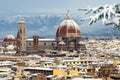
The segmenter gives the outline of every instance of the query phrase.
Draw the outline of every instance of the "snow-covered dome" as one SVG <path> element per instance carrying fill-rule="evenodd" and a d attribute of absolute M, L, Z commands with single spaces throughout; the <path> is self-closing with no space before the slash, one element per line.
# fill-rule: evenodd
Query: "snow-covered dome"
<path fill-rule="evenodd" d="M 57 36 L 65 36 L 72 37 L 70 36 L 80 37 L 80 31 L 79 27 L 73 19 L 71 19 L 70 12 L 68 11 L 67 10 L 66 19 L 61 22 L 57 30 L 56 35 Z"/>
<path fill-rule="evenodd" d="M 74 45 L 74 42 L 70 42 L 70 45 Z"/>
<path fill-rule="evenodd" d="M 7 35 L 4 40 L 6 42 L 14 42 L 15 41 L 15 37 L 12 35 Z"/>
<path fill-rule="evenodd" d="M 7 48 L 7 50 L 14 50 L 15 46 L 11 45 L 9 45 L 5 48 Z"/>
<path fill-rule="evenodd" d="M 58 46 L 65 46 L 65 42 L 61 41 L 58 43 Z"/>
<path fill-rule="evenodd" d="M 7 35 L 6 38 L 9 39 L 14 39 L 16 38 L 12 35 Z"/>

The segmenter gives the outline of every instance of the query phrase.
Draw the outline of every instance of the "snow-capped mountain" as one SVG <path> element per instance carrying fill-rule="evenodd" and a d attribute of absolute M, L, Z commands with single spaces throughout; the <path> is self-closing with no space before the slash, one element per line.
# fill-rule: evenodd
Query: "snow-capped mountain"
<path fill-rule="evenodd" d="M 51 14 L 47 15 L 42 14 L 40 15 L 35 16 L 31 15 L 33 16 L 20 15 L 5 17 L 0 17 L 0 38 L 4 38 L 6 35 L 11 34 L 16 36 L 18 28 L 17 22 L 21 20 L 25 21 L 27 25 L 27 36 L 39 35 L 41 37 L 55 37 L 56 31 L 56 30 L 61 22 L 63 20 L 64 20 L 66 15 L 64 14 L 55 15 Z M 98 23 L 94 25 L 89 26 L 87 23 L 83 22 L 80 21 L 81 18 L 80 15 L 72 15 L 72 19 L 76 21 L 76 22 L 79 26 L 81 30 L 82 35 L 85 36 L 102 36 L 100 35 L 105 36 L 114 35 L 119 36 L 120 34 L 120 32 L 118 30 L 114 29 L 113 30 L 113 26 L 109 27 L 106 27 L 102 24 Z"/>

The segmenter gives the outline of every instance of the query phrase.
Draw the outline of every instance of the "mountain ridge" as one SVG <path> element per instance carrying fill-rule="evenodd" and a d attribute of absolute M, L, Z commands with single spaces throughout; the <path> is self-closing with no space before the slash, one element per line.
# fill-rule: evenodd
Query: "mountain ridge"
<path fill-rule="evenodd" d="M 0 38 L 4 38 L 5 36 L 9 34 L 14 34 L 12 35 L 16 36 L 18 27 L 17 22 L 21 20 L 25 21 L 26 22 L 27 32 L 27 36 L 29 37 L 35 35 L 41 36 L 43 37 L 47 37 L 51 36 L 52 38 L 52 35 L 54 39 L 56 32 L 56 31 L 60 23 L 65 19 L 65 15 L 61 14 L 59 15 L 55 15 L 51 14 L 47 15 L 41 14 L 43 15 L 33 15 L 35 16 L 27 15 L 19 15 L 4 17 L 0 17 Z M 112 27 L 114 26 L 109 26 L 107 27 L 102 24 L 100 23 L 102 22 L 99 22 L 93 25 L 90 26 L 86 23 L 88 22 L 82 22 L 80 21 L 81 17 L 80 15 L 72 15 L 72 19 L 78 24 L 82 34 L 82 36 L 107 36 L 111 35 L 116 36 L 120 36 L 120 31 L 114 28 Z"/>

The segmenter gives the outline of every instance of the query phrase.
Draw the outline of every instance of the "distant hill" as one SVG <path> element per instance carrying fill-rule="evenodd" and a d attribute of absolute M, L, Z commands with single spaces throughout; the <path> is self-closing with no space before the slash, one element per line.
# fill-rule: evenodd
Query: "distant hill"
<path fill-rule="evenodd" d="M 65 14 L 63 15 L 64 14 L 56 15 L 51 14 L 47 15 L 45 14 L 43 15 L 42 13 L 41 15 L 33 16 L 20 15 L 5 17 L 0 17 L 0 38 L 4 38 L 5 36 L 9 34 L 14 34 L 12 35 L 16 36 L 18 28 L 17 22 L 21 20 L 24 20 L 26 22 L 27 26 L 27 36 L 30 37 L 34 35 L 39 35 L 41 37 L 54 38 L 56 33 L 56 29 L 57 29 L 62 20 L 64 20 L 66 15 Z M 87 22 L 80 22 L 81 17 L 79 16 L 81 15 L 72 15 L 73 21 L 74 19 L 79 26 L 83 37 L 84 36 L 111 36 L 115 35 L 116 36 L 120 36 L 120 31 L 116 29 L 113 28 L 113 26 L 105 26 L 102 24 L 101 23 L 103 22 L 99 22 L 91 26 L 88 25 Z"/>

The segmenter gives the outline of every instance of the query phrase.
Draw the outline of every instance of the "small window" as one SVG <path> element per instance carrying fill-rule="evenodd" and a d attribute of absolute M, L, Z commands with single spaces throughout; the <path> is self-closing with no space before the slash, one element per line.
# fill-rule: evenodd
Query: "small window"
<path fill-rule="evenodd" d="M 28 44 L 31 45 L 31 43 Z"/>
<path fill-rule="evenodd" d="M 75 62 L 72 63 L 75 64 Z"/>
<path fill-rule="evenodd" d="M 52 47 L 54 44 L 55 43 L 51 43 Z"/>
<path fill-rule="evenodd" d="M 44 46 L 46 46 L 46 43 L 44 43 Z"/>
<path fill-rule="evenodd" d="M 64 40 L 64 37 L 62 37 L 62 40 Z"/>

